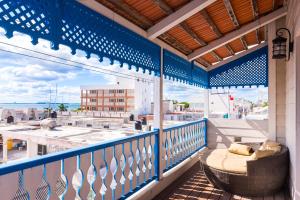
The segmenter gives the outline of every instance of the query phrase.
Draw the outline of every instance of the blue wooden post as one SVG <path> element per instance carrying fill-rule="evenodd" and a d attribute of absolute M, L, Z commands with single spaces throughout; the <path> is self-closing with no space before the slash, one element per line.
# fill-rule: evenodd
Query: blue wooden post
<path fill-rule="evenodd" d="M 207 146 L 207 130 L 208 126 L 207 128 L 208 123 L 208 119 L 206 118 L 204 118 L 204 136 L 205 146 Z"/>
<path fill-rule="evenodd" d="M 157 176 L 157 180 L 161 179 L 160 178 L 160 147 L 159 149 L 160 143 L 160 130 L 158 129 L 154 129 L 154 131 L 157 131 L 157 134 L 155 134 L 155 143 L 154 147 L 155 163 L 154 161 L 155 169 L 155 175 Z"/>

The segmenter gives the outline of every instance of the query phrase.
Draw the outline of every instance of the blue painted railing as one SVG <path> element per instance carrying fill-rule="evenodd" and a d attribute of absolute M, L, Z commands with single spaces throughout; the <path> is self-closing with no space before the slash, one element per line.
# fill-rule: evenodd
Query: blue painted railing
<path fill-rule="evenodd" d="M 164 145 L 163 148 L 163 163 L 164 161 L 163 173 L 169 170 L 199 150 L 207 145 L 206 130 L 207 132 L 207 119 L 202 119 L 204 120 L 196 121 L 192 122 L 181 125 L 179 125 L 164 129 L 163 133 L 163 138 L 162 140 Z"/>
<path fill-rule="evenodd" d="M 163 147 L 159 148 L 159 130 L 139 134 L 120 139 L 108 141 L 86 147 L 69 150 L 53 154 L 50 154 L 16 163 L 4 164 L 0 166 L 0 187 L 1 199 L 110 199 L 124 199 L 148 184 L 150 182 L 158 178 L 161 170 L 164 172 L 170 169 L 206 145 L 206 119 L 164 129 L 162 139 L 164 143 Z M 164 169 L 159 168 L 160 157 L 165 164 Z"/>

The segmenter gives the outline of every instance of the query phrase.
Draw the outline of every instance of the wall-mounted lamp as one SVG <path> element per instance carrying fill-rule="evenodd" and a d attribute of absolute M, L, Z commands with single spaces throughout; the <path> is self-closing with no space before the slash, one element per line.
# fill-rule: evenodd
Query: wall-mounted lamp
<path fill-rule="evenodd" d="M 293 52 L 293 42 L 291 42 L 291 35 L 290 31 L 286 28 L 281 28 L 276 31 L 276 38 L 272 40 L 273 44 L 273 54 L 272 58 L 275 59 L 280 59 L 288 57 L 287 60 L 291 59 L 290 58 L 290 53 Z M 289 37 L 288 44 L 288 56 L 286 55 L 287 53 L 287 38 L 283 37 L 283 31 L 287 31 Z"/>

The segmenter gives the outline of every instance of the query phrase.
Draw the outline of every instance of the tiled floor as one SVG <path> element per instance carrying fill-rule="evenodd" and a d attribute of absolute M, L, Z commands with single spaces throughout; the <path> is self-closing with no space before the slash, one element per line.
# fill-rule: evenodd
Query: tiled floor
<path fill-rule="evenodd" d="M 200 167 L 199 163 L 197 163 L 189 170 L 178 179 L 170 186 L 153 199 L 158 200 L 202 200 L 206 199 L 221 200 L 244 200 L 248 199 L 263 200 L 289 200 L 288 195 L 282 190 L 280 193 L 269 196 L 261 197 L 257 198 L 245 197 L 228 193 L 215 188 L 208 182 Z"/>

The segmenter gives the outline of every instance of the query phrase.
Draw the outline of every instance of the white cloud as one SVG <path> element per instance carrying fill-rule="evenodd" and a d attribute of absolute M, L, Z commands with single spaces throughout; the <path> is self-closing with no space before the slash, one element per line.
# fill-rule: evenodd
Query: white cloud
<path fill-rule="evenodd" d="M 17 81 L 57 81 L 69 79 L 74 79 L 76 76 L 76 74 L 72 72 L 63 73 L 58 71 L 52 70 L 50 70 L 45 67 L 38 65 L 28 65 L 24 67 L 4 67 L 0 68 L 0 78 L 1 80 L 12 81 L 10 80 Z"/>

